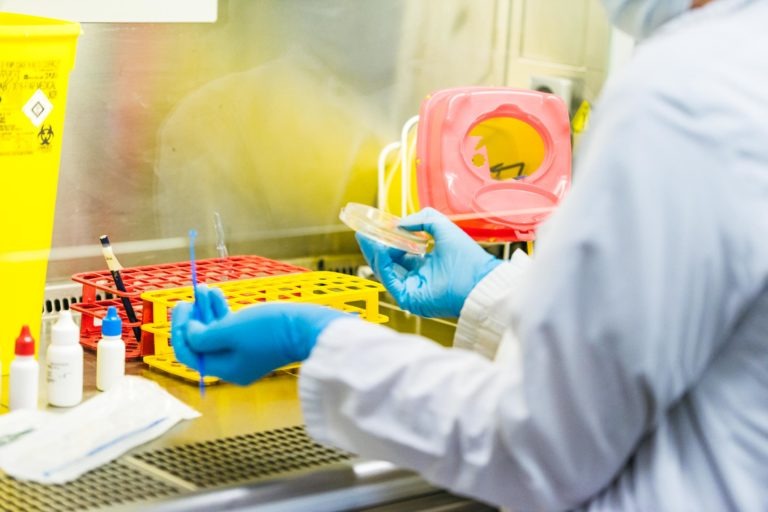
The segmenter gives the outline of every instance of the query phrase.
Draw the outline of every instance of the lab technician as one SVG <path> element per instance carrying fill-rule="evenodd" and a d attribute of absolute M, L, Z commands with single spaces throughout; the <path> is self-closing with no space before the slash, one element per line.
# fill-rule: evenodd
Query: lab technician
<path fill-rule="evenodd" d="M 300 378 L 300 396 L 308 430 L 316 439 L 365 456 L 389 460 L 453 491 L 516 510 L 663 511 L 768 510 L 768 209 L 768 0 L 716 0 L 691 4 L 691 0 L 603 0 L 613 20 L 640 40 L 633 59 L 606 87 L 575 170 L 577 181 L 565 202 L 541 230 L 535 258 L 517 255 L 509 262 L 497 262 L 436 211 L 425 210 L 405 219 L 405 226 L 434 234 L 435 250 L 421 260 L 361 238 L 360 244 L 373 269 L 402 307 L 425 316 L 459 316 L 454 350 L 314 305 L 270 304 L 230 313 L 216 291 L 203 292 L 201 321 L 191 320 L 191 304 L 177 306 L 173 321 L 174 346 L 181 361 L 195 367 L 197 353 L 205 354 L 208 371 L 242 385 L 289 361 L 305 359 Z"/>

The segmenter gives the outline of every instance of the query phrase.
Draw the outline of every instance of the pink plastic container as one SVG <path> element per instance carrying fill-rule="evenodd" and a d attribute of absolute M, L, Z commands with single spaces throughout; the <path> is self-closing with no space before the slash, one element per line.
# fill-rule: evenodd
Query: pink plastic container
<path fill-rule="evenodd" d="M 416 162 L 419 201 L 422 206 L 432 206 L 455 220 L 458 225 L 478 241 L 528 241 L 534 239 L 536 227 L 555 209 L 570 186 L 571 176 L 571 150 L 569 116 L 566 106 L 558 96 L 533 91 L 508 88 L 470 87 L 442 90 L 430 95 L 421 105 L 417 137 Z"/>

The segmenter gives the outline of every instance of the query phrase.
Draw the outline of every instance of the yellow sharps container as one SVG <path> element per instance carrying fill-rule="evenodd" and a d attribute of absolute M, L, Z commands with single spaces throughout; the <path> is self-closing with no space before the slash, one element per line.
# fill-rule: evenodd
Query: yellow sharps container
<path fill-rule="evenodd" d="M 0 358 L 3 374 L 7 374 L 13 356 L 14 342 L 24 324 L 29 324 L 36 341 L 39 337 L 47 264 L 51 243 L 69 73 L 74 63 L 77 39 L 81 31 L 79 23 L 0 12 Z"/>

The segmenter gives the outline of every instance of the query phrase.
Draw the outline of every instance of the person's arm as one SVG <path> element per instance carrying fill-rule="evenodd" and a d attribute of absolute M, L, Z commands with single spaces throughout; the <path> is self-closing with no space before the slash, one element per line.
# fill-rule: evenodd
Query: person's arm
<path fill-rule="evenodd" d="M 416 470 L 435 483 L 460 493 L 521 510 L 561 510 L 579 506 L 610 484 L 663 415 L 685 394 L 720 350 L 745 301 L 728 270 L 728 249 L 724 234 L 728 220 L 719 207 L 718 192 L 727 189 L 716 141 L 689 130 L 691 113 L 660 94 L 625 98 L 602 107 L 613 110 L 610 118 L 598 120 L 570 197 L 545 228 L 515 311 L 511 313 L 507 323 L 521 341 L 519 372 L 461 350 L 448 350 L 419 339 L 350 320 L 335 321 L 323 333 L 301 372 L 300 391 L 309 432 L 320 440 L 369 457 L 382 458 Z"/>

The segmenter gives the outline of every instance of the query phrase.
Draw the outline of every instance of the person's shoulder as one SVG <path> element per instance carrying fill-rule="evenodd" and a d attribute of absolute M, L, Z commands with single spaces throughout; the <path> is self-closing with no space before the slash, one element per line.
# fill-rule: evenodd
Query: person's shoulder
<path fill-rule="evenodd" d="M 636 49 L 634 57 L 629 61 L 621 72 L 620 85 L 623 93 L 637 101 L 653 102 L 663 98 L 674 98 L 684 102 L 692 97 L 701 84 L 699 82 L 702 69 L 711 65 L 696 49 L 696 42 L 683 34 L 665 33 L 653 39 L 640 43 Z"/>
<path fill-rule="evenodd" d="M 735 113 L 744 107 L 748 110 L 756 105 L 765 104 L 768 99 L 764 85 L 768 75 L 768 34 L 764 29 L 764 23 L 758 23 L 753 17 L 768 18 L 768 8 L 755 9 L 748 1 L 746 7 L 728 6 L 713 12 L 692 12 L 662 28 L 654 36 L 638 45 L 633 59 L 627 64 L 621 84 L 628 94 L 638 95 L 638 99 L 655 100 L 662 98 L 684 108 L 715 110 L 723 109 Z M 737 97 L 743 98 L 743 102 L 733 101 Z"/>
<path fill-rule="evenodd" d="M 666 118 L 671 114 L 688 120 L 706 118 L 732 123 L 737 119 L 751 123 L 757 120 L 755 114 L 768 108 L 768 90 L 764 86 L 768 77 L 768 59 L 754 48 L 754 40 L 748 42 L 744 35 L 723 41 L 724 35 L 736 32 L 731 26 L 722 27 L 722 33 L 716 32 L 714 23 L 709 26 L 697 26 L 665 31 L 638 45 L 632 58 L 606 85 L 599 106 L 619 112 L 630 104 L 633 112 L 662 112 Z M 768 44 L 768 38 L 762 35 L 757 38 Z"/>

